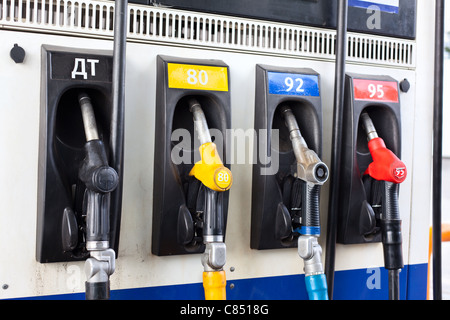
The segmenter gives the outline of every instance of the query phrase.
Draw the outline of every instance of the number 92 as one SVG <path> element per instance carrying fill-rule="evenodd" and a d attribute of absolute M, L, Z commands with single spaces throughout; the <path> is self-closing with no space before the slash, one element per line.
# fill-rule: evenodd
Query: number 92
<path fill-rule="evenodd" d="M 298 85 L 295 90 L 297 92 L 304 92 L 304 89 L 302 88 L 304 84 L 304 82 L 302 78 L 296 78 L 294 79 L 290 77 L 286 77 L 284 82 L 287 87 L 286 91 L 289 92 L 294 89 L 295 83 L 298 83 Z"/>

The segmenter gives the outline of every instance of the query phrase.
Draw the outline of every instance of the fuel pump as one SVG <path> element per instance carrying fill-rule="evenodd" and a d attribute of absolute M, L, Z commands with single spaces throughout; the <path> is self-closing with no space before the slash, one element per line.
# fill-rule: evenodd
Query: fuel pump
<path fill-rule="evenodd" d="M 361 117 L 362 125 L 367 135 L 369 150 L 374 161 L 368 167 L 365 174 L 370 176 L 371 204 L 376 211 L 376 215 L 380 221 L 380 224 L 384 254 L 385 267 L 388 271 L 389 279 L 389 300 L 399 300 L 400 294 L 399 273 L 403 267 L 402 248 L 401 218 L 399 211 L 398 199 L 399 185 L 406 179 L 407 171 L 405 164 L 391 151 L 387 149 L 383 139 L 379 137 L 371 119 L 367 112 L 362 112 Z"/>
<path fill-rule="evenodd" d="M 304 261 L 306 287 L 310 299 L 328 299 L 327 286 L 321 259 L 322 250 L 318 240 L 320 233 L 320 224 L 319 203 L 320 187 L 328 178 L 328 168 L 320 159 L 322 139 L 322 116 L 319 75 L 314 70 L 305 68 L 289 68 L 265 65 L 256 65 L 255 129 L 259 134 L 257 149 L 258 158 L 253 168 L 251 248 L 261 250 L 268 249 L 297 248 L 298 253 Z M 267 132 L 267 137 L 262 133 Z"/>
<path fill-rule="evenodd" d="M 232 175 L 228 164 L 221 162 L 226 158 L 229 141 L 227 129 L 231 127 L 231 116 L 228 66 L 220 60 L 189 59 L 158 55 L 157 59 L 158 77 L 156 102 L 157 106 L 156 113 L 155 131 L 159 133 L 155 138 L 155 152 L 152 253 L 159 256 L 190 254 L 202 254 L 201 260 L 204 268 L 203 279 L 206 299 L 225 299 L 225 272 L 223 268 L 226 257 L 225 237 L 228 208 L 229 190 L 232 183 Z"/>
<path fill-rule="evenodd" d="M 85 266 L 85 270 L 87 278 L 86 285 L 86 299 L 91 300 L 100 300 L 109 299 L 110 293 L 109 276 L 113 274 L 115 269 L 115 252 L 110 247 L 110 193 L 115 190 L 118 184 L 119 180 L 117 172 L 109 166 L 103 142 L 99 139 L 94 112 L 90 98 L 86 93 L 81 92 L 78 97 L 81 109 L 85 133 L 87 141 L 84 148 L 85 152 L 85 157 L 81 165 L 79 172 L 79 178 L 86 187 L 83 202 L 83 212 L 86 217 L 86 248 L 90 256 L 86 261 Z"/>
<path fill-rule="evenodd" d="M 123 144 L 117 144 L 115 137 L 120 141 L 123 137 L 123 123 L 116 114 L 123 112 L 123 103 L 114 108 L 111 97 L 113 90 L 113 52 L 109 51 L 59 47 L 44 45 L 42 49 L 42 82 L 39 157 L 37 231 L 36 259 L 41 263 L 79 261 L 85 261 L 86 283 L 86 299 L 108 299 L 110 295 L 109 278 L 114 272 L 118 248 L 119 231 L 121 215 L 121 180 L 123 157 Z"/>
<path fill-rule="evenodd" d="M 389 76 L 346 73 L 345 78 L 345 90 L 342 117 L 337 123 L 342 135 L 342 144 L 340 154 L 339 164 L 336 168 L 339 172 L 338 202 L 335 209 L 338 214 L 337 225 L 337 242 L 344 244 L 361 244 L 382 242 L 384 251 L 384 263 L 389 275 L 389 299 L 399 299 L 401 290 L 399 279 L 399 270 L 403 267 L 401 225 L 398 201 L 399 186 L 406 178 L 407 173 L 406 166 L 399 159 L 401 155 L 401 125 L 399 87 L 399 82 Z"/>
<path fill-rule="evenodd" d="M 328 178 L 328 167 L 320 159 L 314 151 L 309 149 L 301 133 L 294 115 L 288 106 L 284 105 L 280 107 L 286 124 L 289 130 L 295 156 L 297 162 L 295 175 L 297 179 L 304 181 L 301 197 L 301 202 L 302 212 L 300 229 L 293 230 L 301 235 L 298 238 L 298 252 L 300 257 L 304 260 L 305 280 L 307 290 L 310 300 L 328 300 L 327 285 L 322 262 L 321 260 L 322 250 L 318 240 L 320 233 L 319 197 L 320 187 Z"/>
<path fill-rule="evenodd" d="M 205 203 L 203 215 L 203 241 L 206 247 L 201 260 L 204 267 L 203 282 L 205 293 L 206 300 L 226 300 L 226 277 L 223 268 L 226 261 L 226 246 L 224 242 L 224 233 L 225 229 L 223 213 L 218 203 L 217 193 L 225 191 L 231 187 L 232 181 L 232 175 L 230 170 L 223 165 L 216 148 L 216 145 L 212 142 L 205 116 L 198 101 L 194 99 L 188 100 L 190 112 L 193 114 L 195 129 L 198 133 L 198 137 L 201 144 L 199 149 L 201 156 L 201 160 L 194 165 L 189 175 L 194 176 L 205 186 Z"/>

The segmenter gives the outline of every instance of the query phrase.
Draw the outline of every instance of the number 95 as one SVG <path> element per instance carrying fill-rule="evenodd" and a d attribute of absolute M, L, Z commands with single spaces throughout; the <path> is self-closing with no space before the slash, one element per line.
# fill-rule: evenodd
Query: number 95
<path fill-rule="evenodd" d="M 377 85 L 373 84 L 369 84 L 368 89 L 370 93 L 370 98 L 374 98 L 376 96 L 381 99 L 382 98 L 384 97 L 383 85 L 379 84 Z"/>

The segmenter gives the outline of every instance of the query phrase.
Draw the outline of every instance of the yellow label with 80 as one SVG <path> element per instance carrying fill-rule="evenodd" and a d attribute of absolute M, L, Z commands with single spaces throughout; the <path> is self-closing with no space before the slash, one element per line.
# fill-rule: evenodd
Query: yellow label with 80
<path fill-rule="evenodd" d="M 228 76 L 226 67 L 205 66 L 199 65 L 193 65 L 169 63 L 167 64 L 168 71 L 168 84 L 169 88 L 186 89 L 208 90 L 217 91 L 228 91 Z"/>

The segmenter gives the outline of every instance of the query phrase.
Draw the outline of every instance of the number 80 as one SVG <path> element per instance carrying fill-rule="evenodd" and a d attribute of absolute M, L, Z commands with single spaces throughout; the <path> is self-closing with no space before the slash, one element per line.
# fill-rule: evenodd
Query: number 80
<path fill-rule="evenodd" d="M 189 69 L 187 72 L 188 78 L 187 76 L 187 81 L 189 84 L 194 85 L 198 83 L 198 82 L 202 85 L 206 85 L 208 82 L 208 75 L 206 71 L 204 70 L 200 70 L 197 77 L 197 71 L 193 69 Z"/>

